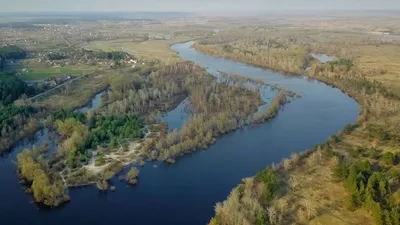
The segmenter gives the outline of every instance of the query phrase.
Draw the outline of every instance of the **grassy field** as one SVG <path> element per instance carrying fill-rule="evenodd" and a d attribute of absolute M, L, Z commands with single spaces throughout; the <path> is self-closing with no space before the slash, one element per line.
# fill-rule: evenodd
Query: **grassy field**
<path fill-rule="evenodd" d="M 35 59 L 29 59 L 24 61 L 24 63 L 19 67 L 22 68 L 20 69 L 25 68 L 29 70 L 29 72 L 25 72 L 21 74 L 21 78 L 25 80 L 43 80 L 50 77 L 56 77 L 65 74 L 69 74 L 75 76 L 77 76 L 94 71 L 95 67 L 91 66 L 83 65 L 76 65 L 60 67 L 52 67 L 46 64 L 37 62 Z"/>
<path fill-rule="evenodd" d="M 355 48 L 355 50 L 359 56 L 357 60 L 363 70 L 368 71 L 376 71 L 375 75 L 372 78 L 380 81 L 388 87 L 400 95 L 400 45 L 394 44 L 385 44 L 387 45 L 371 46 L 372 45 L 364 46 L 359 46 Z"/>
<path fill-rule="evenodd" d="M 65 92 L 65 89 L 61 88 L 58 93 L 52 94 L 41 99 L 36 101 L 34 105 L 41 106 L 53 109 L 73 109 L 81 106 L 86 104 L 94 95 L 103 89 L 108 87 L 113 78 L 120 74 L 119 70 L 104 70 L 106 71 L 97 72 L 86 77 L 76 81 L 70 84 L 71 91 L 69 93 Z"/>
<path fill-rule="evenodd" d="M 111 51 L 124 51 L 137 57 L 141 57 L 148 60 L 154 59 L 154 58 L 166 63 L 173 62 L 177 60 L 177 54 L 170 50 L 170 46 L 177 43 L 188 41 L 193 39 L 193 37 L 180 36 L 171 40 L 152 40 L 141 42 L 135 42 L 129 39 L 124 39 L 109 41 L 98 41 L 90 42 L 85 48 L 96 50 Z"/>

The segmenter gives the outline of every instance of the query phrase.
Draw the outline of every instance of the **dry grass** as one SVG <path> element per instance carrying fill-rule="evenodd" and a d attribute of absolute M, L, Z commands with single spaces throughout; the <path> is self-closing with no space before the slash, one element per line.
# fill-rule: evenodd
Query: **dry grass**
<path fill-rule="evenodd" d="M 310 156 L 301 162 L 283 177 L 288 177 L 296 182 L 296 187 L 292 189 L 284 195 L 273 202 L 273 204 L 278 205 L 284 202 L 288 203 L 284 210 L 284 215 L 280 224 L 304 224 L 327 225 L 335 225 L 339 224 L 343 225 L 360 224 L 374 224 L 367 211 L 362 209 L 352 212 L 346 209 L 344 202 L 347 195 L 342 183 L 334 182 L 331 176 L 331 169 L 336 163 L 334 158 L 324 159 L 321 164 L 316 161 L 310 165 L 310 163 L 303 163 L 314 156 Z M 309 220 L 301 217 L 302 211 L 305 207 L 305 201 L 309 201 L 314 205 L 316 216 Z"/>
<path fill-rule="evenodd" d="M 95 41 L 90 43 L 85 47 L 89 49 L 94 49 L 106 51 L 125 51 L 137 57 L 142 57 L 147 60 L 153 59 L 157 59 L 165 63 L 171 63 L 178 60 L 177 53 L 170 50 L 170 46 L 177 43 L 188 41 L 193 39 L 193 37 L 178 36 L 174 39 L 170 40 L 152 40 L 140 42 L 135 42 L 129 39 L 124 39 L 109 41 Z"/>
<path fill-rule="evenodd" d="M 76 81 L 71 83 L 71 92 L 68 94 L 61 88 L 60 92 L 47 96 L 42 99 L 37 101 L 36 104 L 40 106 L 44 106 L 48 108 L 57 109 L 73 109 L 80 106 L 85 105 L 90 98 L 98 92 L 107 87 L 110 83 L 112 79 L 121 73 L 117 70 L 109 70 L 107 71 L 98 72 L 85 78 Z"/>
<path fill-rule="evenodd" d="M 355 49 L 359 56 L 357 60 L 357 64 L 365 71 L 376 71 L 373 78 L 381 82 L 385 85 L 390 88 L 398 94 L 400 94 L 400 46 L 393 44 L 388 44 L 386 45 L 376 45 L 378 46 L 370 45 L 356 46 Z"/>

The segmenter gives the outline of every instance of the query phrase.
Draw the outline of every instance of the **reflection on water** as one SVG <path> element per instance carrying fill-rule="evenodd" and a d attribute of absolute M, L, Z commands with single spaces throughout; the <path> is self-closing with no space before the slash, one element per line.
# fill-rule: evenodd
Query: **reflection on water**
<path fill-rule="evenodd" d="M 168 127 L 169 131 L 170 131 L 174 129 L 180 130 L 186 120 L 189 118 L 190 114 L 190 103 L 189 98 L 187 98 L 181 102 L 176 108 L 167 113 L 160 117 L 161 121 L 168 123 Z"/>

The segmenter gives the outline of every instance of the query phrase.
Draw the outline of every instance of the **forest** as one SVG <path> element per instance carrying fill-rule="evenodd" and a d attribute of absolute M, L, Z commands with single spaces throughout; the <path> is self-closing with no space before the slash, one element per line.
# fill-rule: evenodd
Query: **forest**
<path fill-rule="evenodd" d="M 85 148 L 96 148 L 96 146 L 106 143 L 109 144 L 110 148 L 114 148 L 117 147 L 116 142 L 121 143 L 125 142 L 126 139 L 130 140 L 143 138 L 143 133 L 141 130 L 143 127 L 143 122 L 138 117 L 125 115 L 118 116 L 112 115 L 114 116 L 93 116 L 89 121 L 89 128 L 90 132 L 85 142 Z"/>
<path fill-rule="evenodd" d="M 14 74 L 12 73 L 0 73 L 0 103 L 6 105 L 4 104 L 9 104 L 20 97 L 22 94 L 29 95 L 33 94 L 34 90 L 31 88 Z"/>
<path fill-rule="evenodd" d="M 0 72 L 3 71 L 6 64 L 8 60 L 24 59 L 27 55 L 26 51 L 14 45 L 8 45 L 4 46 L 0 46 Z"/>

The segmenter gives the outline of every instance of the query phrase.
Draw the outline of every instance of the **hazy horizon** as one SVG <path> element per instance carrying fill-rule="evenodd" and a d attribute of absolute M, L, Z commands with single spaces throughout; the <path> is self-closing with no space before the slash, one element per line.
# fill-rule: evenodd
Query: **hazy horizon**
<path fill-rule="evenodd" d="M 113 11 L 136 12 L 169 12 L 173 11 L 186 12 L 240 12 L 287 11 L 311 11 L 360 10 L 400 10 L 400 0 L 338 0 L 334 1 L 330 0 L 305 0 L 301 1 L 295 0 L 249 0 L 245 1 L 241 0 L 145 0 L 115 0 L 106 2 L 95 0 L 71 0 L 65 1 L 53 0 L 16 0 L 10 1 L 0 0 L 0 2 L 4 1 L 0 12 L 102 12 Z"/>

